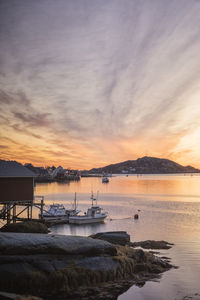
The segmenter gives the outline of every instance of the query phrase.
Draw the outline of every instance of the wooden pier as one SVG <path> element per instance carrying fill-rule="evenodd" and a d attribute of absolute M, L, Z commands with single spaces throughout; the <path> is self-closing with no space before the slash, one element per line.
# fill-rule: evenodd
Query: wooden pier
<path fill-rule="evenodd" d="M 2 205 L 2 207 L 0 210 L 0 219 L 4 221 L 6 221 L 7 224 L 11 223 L 15 223 L 18 221 L 28 221 L 26 220 L 42 221 L 43 219 L 44 203 L 44 197 L 42 196 L 35 196 L 34 201 L 8 201 L 10 202 L 4 201 L 0 201 L 0 205 Z M 33 207 L 38 208 L 41 218 L 39 219 L 33 219 L 33 215 L 32 210 L 33 212 Z M 26 215 L 27 216 L 21 216 L 25 211 Z"/>

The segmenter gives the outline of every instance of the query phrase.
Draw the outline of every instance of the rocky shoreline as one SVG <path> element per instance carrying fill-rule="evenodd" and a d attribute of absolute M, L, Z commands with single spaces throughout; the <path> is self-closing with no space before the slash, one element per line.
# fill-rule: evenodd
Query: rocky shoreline
<path fill-rule="evenodd" d="M 31 295 L 45 299 L 117 299 L 118 295 L 125 291 L 133 284 L 142 285 L 148 280 L 159 277 L 161 273 L 165 272 L 173 267 L 169 262 L 167 258 L 160 258 L 152 253 L 141 249 L 134 249 L 130 243 L 130 237 L 124 232 L 113 232 L 101 234 L 101 239 L 97 238 L 73 236 L 39 234 L 29 233 L 8 233 L 2 232 L 0 235 L 0 290 L 4 292 L 27 295 Z M 103 239 L 103 235 L 108 239 L 109 235 L 110 242 Z"/>

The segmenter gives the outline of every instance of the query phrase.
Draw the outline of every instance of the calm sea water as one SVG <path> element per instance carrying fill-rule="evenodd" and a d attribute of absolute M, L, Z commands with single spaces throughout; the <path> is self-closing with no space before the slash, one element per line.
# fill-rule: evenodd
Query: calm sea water
<path fill-rule="evenodd" d="M 45 183 L 37 184 L 35 188 L 36 195 L 45 195 L 45 204 L 58 203 L 63 203 L 66 207 L 70 207 L 73 202 L 75 192 L 77 193 L 78 207 L 84 212 L 91 203 L 90 199 L 91 189 L 95 193 L 99 190 L 99 195 L 98 204 L 104 208 L 109 213 L 109 217 L 104 224 L 99 224 L 79 226 L 66 224 L 52 227 L 52 233 L 63 234 L 82 235 L 87 236 L 93 233 L 105 231 L 122 230 L 127 231 L 130 235 L 132 241 L 137 241 L 149 239 L 160 240 L 162 239 L 175 244 L 171 250 L 162 250 L 161 255 L 170 257 L 173 264 L 179 267 L 178 269 L 173 269 L 163 274 L 159 281 L 149 281 L 141 288 L 134 286 L 130 288 L 127 292 L 119 296 L 118 300 L 163 300 L 169 300 L 173 299 L 180 300 L 187 296 L 193 299 L 200 299 L 200 287 L 199 283 L 200 279 L 200 175 L 167 175 L 117 176 L 111 177 L 109 184 L 102 184 L 101 178 L 82 178 L 79 182 L 61 183 Z M 133 216 L 135 213 L 139 213 L 139 219 L 134 221 Z"/>

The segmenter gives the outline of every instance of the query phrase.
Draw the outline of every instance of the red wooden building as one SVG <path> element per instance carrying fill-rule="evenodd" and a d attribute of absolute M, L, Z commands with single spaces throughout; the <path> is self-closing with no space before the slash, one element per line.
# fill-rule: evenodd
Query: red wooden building
<path fill-rule="evenodd" d="M 33 202 L 34 198 L 34 180 L 35 174 L 23 166 L 21 164 L 14 161 L 6 161 L 0 160 L 0 203 L 17 202 Z"/>

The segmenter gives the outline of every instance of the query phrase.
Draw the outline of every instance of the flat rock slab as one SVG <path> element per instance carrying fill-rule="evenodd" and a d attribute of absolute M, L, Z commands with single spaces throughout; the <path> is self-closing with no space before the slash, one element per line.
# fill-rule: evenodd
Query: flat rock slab
<path fill-rule="evenodd" d="M 102 240 L 96 240 L 85 237 L 74 236 L 58 235 L 52 235 L 28 233 L 0 233 L 0 254 L 12 255 L 45 254 L 54 254 L 77 255 L 82 255 L 87 256 L 94 255 L 103 255 L 107 254 L 113 256 L 117 254 L 117 251 L 114 245 Z"/>
<path fill-rule="evenodd" d="M 124 231 L 114 231 L 110 232 L 103 232 L 92 235 L 90 237 L 94 239 L 98 239 L 107 241 L 113 244 L 123 245 L 123 246 L 130 242 L 130 235 L 128 234 Z"/>

